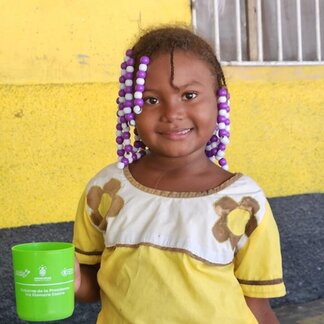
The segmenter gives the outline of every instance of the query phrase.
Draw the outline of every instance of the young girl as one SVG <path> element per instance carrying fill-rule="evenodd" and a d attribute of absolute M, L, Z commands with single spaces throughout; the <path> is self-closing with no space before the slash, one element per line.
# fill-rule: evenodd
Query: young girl
<path fill-rule="evenodd" d="M 99 172 L 89 183 L 80 202 L 75 222 L 74 237 L 77 258 L 76 269 L 76 297 L 82 302 L 92 302 L 100 298 L 102 306 L 96 323 L 200 323 L 278 323 L 267 298 L 283 296 L 285 292 L 282 276 L 280 248 L 278 231 L 268 203 L 261 189 L 251 178 L 239 173 L 229 173 L 224 155 L 225 148 L 229 141 L 229 96 L 222 70 L 210 46 L 203 40 L 185 28 L 170 27 L 152 30 L 142 36 L 131 50 L 127 51 L 121 74 L 117 118 L 117 153 L 119 162 L 108 166 Z"/>

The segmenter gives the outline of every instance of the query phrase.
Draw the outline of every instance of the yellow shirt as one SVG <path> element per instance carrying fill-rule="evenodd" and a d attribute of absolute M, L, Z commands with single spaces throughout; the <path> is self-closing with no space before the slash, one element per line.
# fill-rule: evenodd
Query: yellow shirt
<path fill-rule="evenodd" d="M 234 324 L 258 323 L 246 304 L 244 296 L 264 298 L 278 297 L 285 295 L 285 289 L 282 279 L 281 257 L 278 231 L 268 203 L 262 191 L 254 181 L 245 175 L 237 174 L 219 187 L 203 192 L 167 192 L 144 187 L 133 178 L 128 169 L 120 170 L 113 164 L 102 170 L 90 181 L 80 202 L 75 222 L 74 233 L 74 242 L 79 263 L 88 264 L 101 263 L 98 275 L 98 282 L 100 286 L 102 308 L 98 316 L 97 323 L 161 324 L 166 323 L 225 323 Z"/>

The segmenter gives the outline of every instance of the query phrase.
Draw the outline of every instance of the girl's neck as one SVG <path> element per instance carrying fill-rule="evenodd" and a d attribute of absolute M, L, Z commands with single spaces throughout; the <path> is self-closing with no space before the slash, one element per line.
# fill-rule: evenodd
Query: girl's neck
<path fill-rule="evenodd" d="M 202 158 L 174 158 L 157 156 L 153 154 L 151 154 L 144 157 L 135 163 L 130 165 L 129 170 L 136 181 L 145 186 L 150 188 L 169 191 L 186 192 L 199 192 L 208 190 L 216 187 L 228 179 L 233 175 L 217 166 L 206 157 Z"/>

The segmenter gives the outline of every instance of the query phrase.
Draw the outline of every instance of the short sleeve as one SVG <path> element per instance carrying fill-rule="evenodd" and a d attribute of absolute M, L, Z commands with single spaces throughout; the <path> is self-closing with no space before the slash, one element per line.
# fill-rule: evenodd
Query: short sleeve
<path fill-rule="evenodd" d="M 78 260 L 81 264 L 89 264 L 91 265 L 95 264 L 100 263 L 102 253 L 104 249 L 104 239 L 102 231 L 97 228 L 91 221 L 87 211 L 87 207 L 86 192 L 84 192 L 81 198 L 79 203 L 75 220 L 74 227 L 73 242 L 75 246 L 76 255 Z"/>
<path fill-rule="evenodd" d="M 265 201 L 265 213 L 260 223 L 252 233 L 245 244 L 237 253 L 234 260 L 235 271 L 235 275 L 239 282 L 245 296 L 259 298 L 271 298 L 285 296 L 285 287 L 283 282 L 282 267 L 279 232 L 270 207 L 268 201 Z"/>

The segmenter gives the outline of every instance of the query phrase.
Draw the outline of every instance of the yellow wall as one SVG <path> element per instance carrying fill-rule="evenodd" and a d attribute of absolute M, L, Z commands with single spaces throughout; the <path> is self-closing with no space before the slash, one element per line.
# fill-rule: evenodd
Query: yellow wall
<path fill-rule="evenodd" d="M 229 67 L 225 69 L 232 96 L 231 103 L 232 109 L 231 142 L 228 153 L 230 165 L 234 170 L 241 170 L 250 175 L 260 183 L 268 196 L 285 196 L 295 194 L 311 193 L 324 191 L 324 93 L 324 66 L 302 67 L 292 66 L 290 67 Z"/>
<path fill-rule="evenodd" d="M 7 36 L 0 39 L 0 177 L 1 181 L 0 202 L 2 209 L 0 228 L 32 224 L 73 220 L 77 202 L 86 182 L 99 169 L 115 160 L 115 102 L 120 62 L 128 43 L 134 39 L 138 30 L 157 23 L 178 22 L 190 22 L 190 11 L 189 0 L 118 0 L 80 0 L 76 1 L 50 0 L 0 0 L 0 29 Z M 323 179 L 320 172 L 323 168 L 323 109 L 324 69 L 319 67 L 306 69 L 290 68 L 229 68 L 225 69 L 232 96 L 232 135 L 228 153 L 229 163 L 234 171 L 239 170 L 252 176 L 259 182 L 269 196 L 283 196 L 293 194 L 323 191 Z"/>

